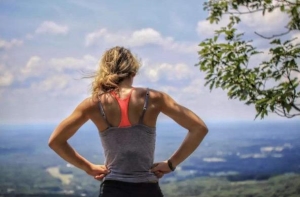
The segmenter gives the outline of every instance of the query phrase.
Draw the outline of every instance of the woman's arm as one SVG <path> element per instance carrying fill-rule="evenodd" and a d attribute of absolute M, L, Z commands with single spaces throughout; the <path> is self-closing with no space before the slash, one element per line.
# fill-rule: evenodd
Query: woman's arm
<path fill-rule="evenodd" d="M 101 173 L 101 177 L 105 177 L 102 174 L 108 173 L 106 167 L 103 165 L 97 165 L 93 164 L 86 159 L 75 151 L 67 142 L 69 138 L 73 136 L 80 127 L 89 120 L 87 112 L 88 108 L 87 99 L 80 104 L 76 108 L 72 114 L 60 123 L 51 135 L 48 143 L 51 148 L 61 157 L 68 162 L 78 168 L 83 170 L 90 175 L 95 177 L 96 175 L 98 180 Z"/>
<path fill-rule="evenodd" d="M 188 130 L 188 132 L 186 137 L 181 145 L 175 153 L 169 159 L 174 167 L 175 167 L 185 160 L 189 156 L 194 152 L 194 151 L 200 144 L 206 135 L 208 131 L 208 129 L 204 122 L 195 114 L 190 110 L 180 105 L 174 101 L 171 97 L 166 94 L 162 93 L 162 105 L 161 111 L 165 114 L 171 118 L 180 125 Z M 167 173 L 171 171 L 167 162 L 165 161 L 158 164 L 154 164 L 157 166 L 152 168 L 152 171 L 158 174 L 163 175 L 163 173 Z"/>

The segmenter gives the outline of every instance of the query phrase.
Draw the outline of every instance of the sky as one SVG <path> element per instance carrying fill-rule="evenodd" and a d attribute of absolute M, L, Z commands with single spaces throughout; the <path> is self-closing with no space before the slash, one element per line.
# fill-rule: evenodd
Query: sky
<path fill-rule="evenodd" d="M 90 94 L 91 79 L 83 78 L 96 70 L 100 59 L 104 51 L 115 46 L 123 46 L 128 48 L 142 61 L 142 66 L 138 74 L 135 78 L 134 86 L 147 87 L 159 90 L 167 93 L 182 105 L 192 110 L 205 121 L 233 121 L 246 120 L 253 121 L 256 113 L 253 106 L 248 106 L 237 100 L 229 100 L 225 92 L 218 89 L 211 91 L 205 85 L 205 76 L 196 65 L 198 61 L 198 44 L 205 39 L 214 35 L 214 30 L 227 24 L 225 19 L 216 25 L 211 25 L 206 19 L 208 13 L 203 10 L 203 1 L 195 0 L 184 1 L 132 0 L 123 1 L 115 0 L 96 1 L 66 0 L 39 1 L 35 0 L 20 1 L 14 0 L 0 0 L 0 124 L 47 123 L 57 123 L 70 114 L 77 105 Z M 287 18 L 275 11 L 262 18 L 260 13 L 249 16 L 243 16 L 244 23 L 238 27 L 260 49 L 265 52 L 252 61 L 254 64 L 268 57 L 267 51 L 267 44 L 263 44 L 261 38 L 254 36 L 254 31 L 266 34 L 274 32 L 280 32 Z M 288 120 L 271 114 L 265 120 Z M 291 34 L 294 38 L 298 34 Z M 161 120 L 168 120 L 165 116 Z"/>

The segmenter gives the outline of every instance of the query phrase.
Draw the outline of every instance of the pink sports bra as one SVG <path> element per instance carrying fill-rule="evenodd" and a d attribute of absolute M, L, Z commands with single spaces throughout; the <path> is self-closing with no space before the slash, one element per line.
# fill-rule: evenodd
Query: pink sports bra
<path fill-rule="evenodd" d="M 126 127 L 131 126 L 131 124 L 129 120 L 128 113 L 129 102 L 131 97 L 132 92 L 134 88 L 133 87 L 130 91 L 129 95 L 125 98 L 121 99 L 113 90 L 111 93 L 111 94 L 117 101 L 119 105 L 121 113 L 121 120 L 118 127 Z"/>

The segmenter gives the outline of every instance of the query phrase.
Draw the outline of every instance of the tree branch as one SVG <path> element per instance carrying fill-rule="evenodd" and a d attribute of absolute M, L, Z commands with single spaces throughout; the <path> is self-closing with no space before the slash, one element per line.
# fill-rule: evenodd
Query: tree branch
<path fill-rule="evenodd" d="M 279 113 L 275 110 L 274 112 L 279 116 L 283 117 L 287 117 Z"/>
<path fill-rule="evenodd" d="M 278 107 L 280 106 L 275 106 L 275 112 L 277 110 L 278 111 L 283 114 L 285 113 L 280 109 Z"/>
<path fill-rule="evenodd" d="M 284 2 L 290 5 L 295 6 L 299 6 L 300 4 L 300 3 L 296 2 L 291 2 L 287 0 L 282 0 L 282 2 Z"/>
<path fill-rule="evenodd" d="M 242 12 L 237 10 L 236 12 L 227 12 L 223 14 L 237 15 L 249 14 L 258 12 L 263 10 L 266 8 L 262 8 L 260 9 L 254 10 L 252 11 L 250 10 L 246 12 Z"/>
<path fill-rule="evenodd" d="M 299 108 L 293 103 L 291 104 L 294 109 L 298 111 L 300 111 L 300 108 Z"/>
<path fill-rule="evenodd" d="M 288 7 L 292 6 L 296 6 L 300 5 L 300 4 L 294 3 L 287 1 L 283 0 L 281 4 L 273 5 L 269 5 L 269 7 L 263 7 L 254 9 L 256 10 L 251 10 L 249 7 L 249 5 L 241 5 L 241 4 L 238 6 L 243 6 L 247 8 L 248 11 L 241 11 L 237 9 L 233 9 L 237 11 L 235 12 L 225 12 L 222 14 L 231 14 L 235 15 L 238 14 L 236 15 L 250 14 L 262 11 L 264 10 L 273 9 L 273 10 L 281 7 L 282 6 L 288 6 Z"/>
<path fill-rule="evenodd" d="M 285 35 L 291 32 L 291 30 L 287 30 L 289 31 L 280 34 L 276 34 L 272 36 L 269 37 L 265 36 L 262 35 L 257 32 L 254 32 L 255 34 L 265 39 L 273 39 L 273 38 Z"/>
<path fill-rule="evenodd" d="M 292 118 L 296 116 L 299 116 L 300 114 L 300 113 L 298 114 L 288 115 L 287 118 Z"/>
<path fill-rule="evenodd" d="M 290 70 L 296 72 L 300 73 L 300 70 L 296 69 L 292 69 Z"/>
<path fill-rule="evenodd" d="M 300 116 L 300 112 L 299 114 L 291 114 L 293 115 L 290 114 L 282 113 L 282 111 L 278 109 L 275 109 L 274 112 L 279 116 L 288 118 L 292 118 L 296 116 Z"/>

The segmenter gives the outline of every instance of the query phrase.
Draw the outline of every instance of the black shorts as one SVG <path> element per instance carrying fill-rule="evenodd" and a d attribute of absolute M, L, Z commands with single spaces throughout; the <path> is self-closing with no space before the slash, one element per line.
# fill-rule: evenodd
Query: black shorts
<path fill-rule="evenodd" d="M 100 192 L 99 197 L 163 197 L 163 195 L 158 183 L 153 183 L 149 182 L 145 183 L 134 183 L 126 182 L 111 180 L 106 180 L 100 184 Z"/>

